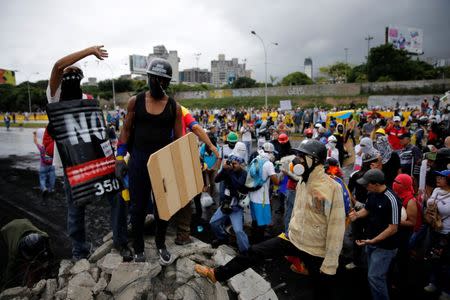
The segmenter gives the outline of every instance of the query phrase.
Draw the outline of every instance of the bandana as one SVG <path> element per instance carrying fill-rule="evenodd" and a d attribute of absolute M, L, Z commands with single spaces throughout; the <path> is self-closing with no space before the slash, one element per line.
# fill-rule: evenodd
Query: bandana
<path fill-rule="evenodd" d="M 375 148 L 379 151 L 382 159 L 382 164 L 383 164 L 387 163 L 390 159 L 392 154 L 392 149 L 385 135 L 379 135 L 376 140 L 374 147 Z"/>

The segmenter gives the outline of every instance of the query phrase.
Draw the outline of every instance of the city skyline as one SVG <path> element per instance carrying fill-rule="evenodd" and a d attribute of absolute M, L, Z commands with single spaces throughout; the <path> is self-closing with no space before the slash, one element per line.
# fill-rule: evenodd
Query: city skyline
<path fill-rule="evenodd" d="M 260 41 L 250 33 L 253 29 L 268 44 L 267 53 L 268 74 L 280 78 L 294 71 L 304 71 L 303 61 L 310 56 L 314 63 L 314 69 L 347 59 L 350 64 L 356 65 L 364 62 L 367 54 L 367 35 L 372 36 L 371 47 L 383 44 L 385 27 L 391 24 L 422 29 L 424 34 L 424 57 L 450 58 L 450 18 L 446 15 L 450 8 L 450 2 L 445 0 L 432 0 L 425 3 L 415 0 L 387 1 L 365 1 L 349 0 L 337 2 L 330 0 L 314 1 L 286 1 L 279 3 L 264 1 L 229 2 L 211 1 L 199 1 L 191 4 L 181 1 L 168 1 L 164 4 L 154 3 L 155 7 L 145 1 L 120 2 L 116 1 L 79 1 L 75 8 L 63 1 L 26 1 L 3 3 L 0 15 L 3 30 L 0 34 L 0 68 L 20 70 L 16 75 L 18 82 L 48 79 L 53 63 L 66 54 L 95 44 L 104 44 L 111 56 L 106 60 L 98 63 L 93 57 L 81 62 L 87 77 L 96 77 L 101 80 L 129 73 L 128 54 L 151 54 L 154 45 L 165 45 L 167 49 L 177 50 L 180 58 L 180 70 L 196 67 L 198 58 L 198 67 L 210 69 L 212 60 L 222 53 L 230 58 L 237 57 L 240 64 L 245 58 L 247 68 L 253 70 L 253 77 L 260 82 L 264 81 L 264 52 Z M 274 41 L 279 45 L 268 45 Z"/>

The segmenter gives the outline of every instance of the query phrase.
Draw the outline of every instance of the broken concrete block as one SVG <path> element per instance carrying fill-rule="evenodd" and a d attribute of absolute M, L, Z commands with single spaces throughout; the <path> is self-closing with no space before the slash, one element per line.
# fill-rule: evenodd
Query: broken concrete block
<path fill-rule="evenodd" d="M 66 287 L 56 292 L 54 296 L 56 300 L 63 300 L 67 298 L 67 295 L 68 287 Z"/>
<path fill-rule="evenodd" d="M 32 295 L 35 296 L 39 296 L 44 290 L 46 286 L 46 281 L 47 280 L 43 279 L 34 285 L 31 291 Z"/>
<path fill-rule="evenodd" d="M 58 276 L 63 276 L 70 275 L 70 271 L 73 266 L 73 263 L 69 260 L 61 260 L 60 264 L 59 273 L 58 271 Z"/>
<path fill-rule="evenodd" d="M 123 257 L 118 254 L 114 254 L 110 253 L 103 258 L 97 262 L 97 266 L 102 269 L 105 273 L 111 274 L 123 261 Z"/>
<path fill-rule="evenodd" d="M 113 242 L 112 240 L 108 240 L 96 249 L 93 254 L 89 257 L 89 261 L 93 263 L 97 262 L 100 259 L 109 253 L 110 253 L 111 250 L 113 246 Z"/>
<path fill-rule="evenodd" d="M 15 287 L 13 288 L 7 289 L 3 291 L 0 295 L 0 299 L 5 300 L 7 300 L 17 298 L 28 298 L 31 296 L 31 292 L 29 288 L 25 287 Z"/>
<path fill-rule="evenodd" d="M 176 283 L 181 285 L 186 283 L 187 282 L 191 279 L 195 277 L 194 273 L 195 271 L 194 270 L 195 262 L 187 258 L 183 257 L 184 258 L 179 258 L 176 262 Z"/>
<path fill-rule="evenodd" d="M 90 273 L 92 276 L 95 282 L 97 282 L 99 280 L 100 274 L 100 269 L 97 267 L 95 267 L 90 269 Z"/>
<path fill-rule="evenodd" d="M 269 282 L 268 282 L 262 277 L 252 269 L 248 269 L 241 273 L 236 275 L 228 280 L 228 285 L 231 289 L 233 291 L 237 293 L 239 299 L 278 299 L 276 295 L 273 291 Z"/>
<path fill-rule="evenodd" d="M 70 273 L 74 275 L 78 274 L 82 272 L 88 271 L 90 268 L 90 264 L 88 260 L 86 259 L 81 259 L 76 262 L 74 266 L 70 269 Z"/>
<path fill-rule="evenodd" d="M 42 296 L 43 299 L 45 300 L 49 300 L 53 299 L 55 293 L 56 293 L 58 285 L 56 279 L 47 279 L 45 290 Z"/>
<path fill-rule="evenodd" d="M 112 231 L 110 232 L 106 235 L 103 237 L 103 241 L 104 243 L 108 241 L 109 240 L 111 240 L 113 236 L 113 232 Z"/>
<path fill-rule="evenodd" d="M 100 278 L 98 282 L 97 282 L 93 288 L 93 292 L 95 296 L 96 295 L 103 291 L 106 287 L 108 285 L 107 281 L 103 278 Z"/>

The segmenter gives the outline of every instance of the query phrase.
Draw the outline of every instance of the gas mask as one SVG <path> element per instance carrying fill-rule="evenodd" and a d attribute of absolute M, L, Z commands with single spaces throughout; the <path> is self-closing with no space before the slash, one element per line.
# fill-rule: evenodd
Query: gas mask
<path fill-rule="evenodd" d="M 300 163 L 296 165 L 295 165 L 293 170 L 295 175 L 300 176 L 302 176 L 303 181 L 307 183 L 309 176 L 316 166 L 316 163 L 314 159 L 306 155 L 300 157 Z"/>
<path fill-rule="evenodd" d="M 166 94 L 165 90 L 168 88 L 170 81 L 169 81 L 157 76 L 150 75 L 148 78 L 148 83 L 150 91 L 150 93 L 154 99 L 160 100 L 163 99 Z"/>
<path fill-rule="evenodd" d="M 83 75 L 82 71 L 80 70 L 71 69 L 71 70 L 63 75 L 61 85 L 61 92 L 60 101 L 77 100 L 82 99 L 82 91 L 80 85 Z"/>

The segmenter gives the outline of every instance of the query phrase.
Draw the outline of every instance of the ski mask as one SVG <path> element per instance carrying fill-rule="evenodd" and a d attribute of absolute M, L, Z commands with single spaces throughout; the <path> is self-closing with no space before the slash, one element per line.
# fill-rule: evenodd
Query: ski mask
<path fill-rule="evenodd" d="M 161 77 L 156 76 L 152 75 L 149 75 L 148 80 L 149 90 L 150 88 L 150 93 L 154 99 L 160 100 L 163 99 L 166 94 L 165 90 L 168 88 L 170 81 Z"/>
<path fill-rule="evenodd" d="M 60 101 L 77 100 L 82 98 L 82 92 L 81 88 L 80 83 L 83 77 L 83 72 L 79 69 L 71 69 L 63 75 L 61 85 L 61 92 Z"/>

